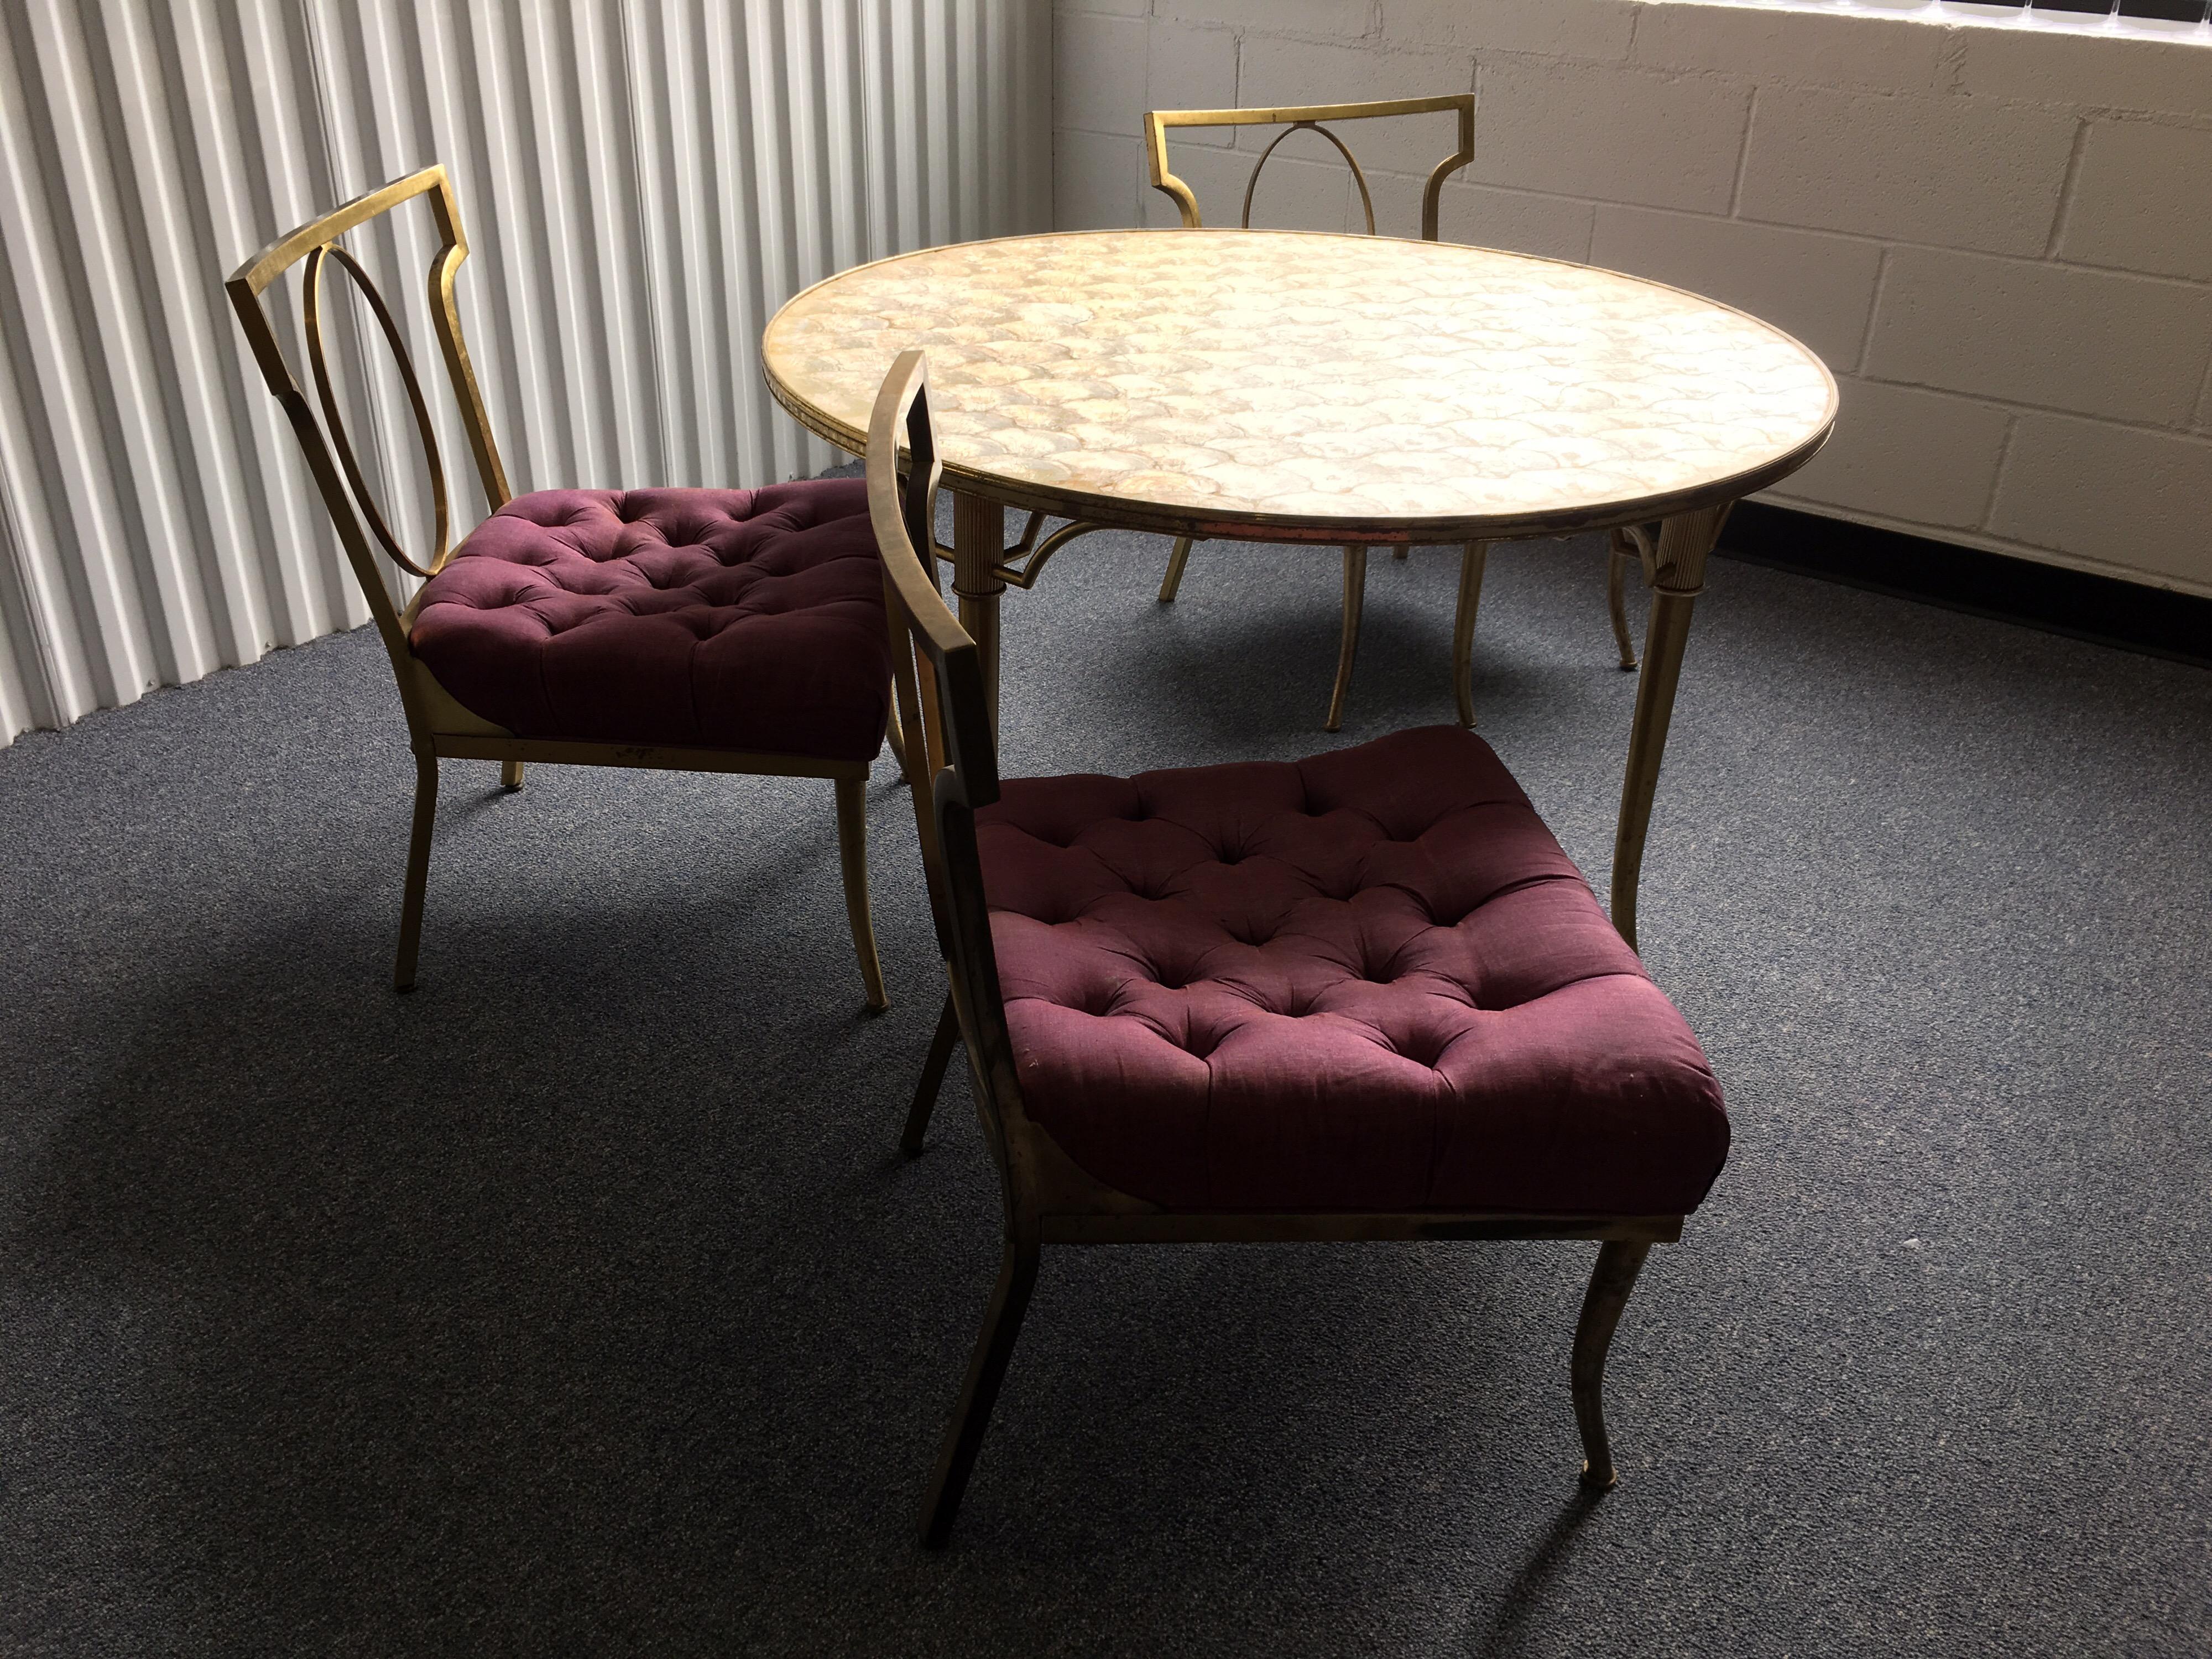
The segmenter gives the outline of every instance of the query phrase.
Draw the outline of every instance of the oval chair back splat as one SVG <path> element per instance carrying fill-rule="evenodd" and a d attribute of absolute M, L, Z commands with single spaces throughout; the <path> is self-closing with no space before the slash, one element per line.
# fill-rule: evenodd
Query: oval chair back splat
<path fill-rule="evenodd" d="M 1592 1487 L 1615 1479 L 1601 1400 L 1607 1346 L 1650 1246 L 1675 1239 L 1725 1160 L 1729 1128 L 1718 1088 L 1693 1037 L 1486 744 L 1457 726 L 1411 731 L 1292 764 L 1237 764 L 1139 775 L 1000 780 L 977 648 L 945 607 L 927 550 L 938 471 L 921 352 L 899 356 L 874 404 L 866 455 L 869 506 L 880 549 L 907 770 L 950 994 L 906 1127 L 905 1151 L 921 1152 L 939 1084 L 956 1046 L 965 1050 L 1004 1199 L 1003 1265 L 922 1505 L 922 1541 L 945 1542 L 1008 1368 L 1044 1244 L 1450 1238 L 1591 1239 L 1601 1243 L 1571 1346 L 1571 1389 Z"/>
<path fill-rule="evenodd" d="M 416 763 L 417 783 L 394 983 L 413 988 L 441 757 L 495 761 L 508 789 L 520 788 L 527 762 L 825 778 L 833 781 L 847 911 L 870 1007 L 886 1006 L 867 902 L 863 790 L 890 713 L 878 562 L 859 480 L 804 482 L 757 489 L 569 489 L 512 495 L 460 325 L 454 279 L 469 251 L 447 172 L 436 164 L 381 186 L 282 236 L 239 266 L 225 287 L 266 383 L 290 422 L 395 672 Z M 334 263 L 357 288 L 392 351 L 425 454 L 435 520 L 431 551 L 419 561 L 404 549 L 374 498 L 343 422 L 325 341 L 324 275 Z M 419 199 L 439 235 L 426 285 L 433 325 L 490 517 L 450 550 L 447 486 L 430 408 L 397 319 L 365 268 L 338 239 Z M 301 392 L 264 301 L 266 289 L 298 264 L 314 404 Z M 427 585 L 403 607 L 389 588 L 379 554 Z"/>

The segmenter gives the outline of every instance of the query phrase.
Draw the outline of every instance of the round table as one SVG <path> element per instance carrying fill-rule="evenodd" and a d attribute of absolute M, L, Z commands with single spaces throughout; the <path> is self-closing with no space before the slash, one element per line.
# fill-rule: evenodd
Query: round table
<path fill-rule="evenodd" d="M 945 482 L 954 492 L 954 589 L 995 697 L 1000 598 L 1008 582 L 1027 587 L 1058 545 L 1091 527 L 1126 527 L 1196 538 L 1378 545 L 1503 540 L 1611 528 L 1633 541 L 1653 594 L 1616 838 L 1612 915 L 1632 945 L 1637 878 L 1694 597 L 1727 509 L 1800 467 L 1824 443 L 1836 417 L 1836 386 L 1820 359 L 1787 335 L 1730 307 L 1656 283 L 1583 266 L 1453 244 L 1312 233 L 1176 229 L 1057 234 L 943 246 L 855 267 L 800 293 L 767 326 L 763 364 L 773 396 L 807 428 L 857 455 L 880 380 L 901 349 L 925 349 Z M 1005 545 L 1008 506 L 1072 520 L 1054 536 Z"/>

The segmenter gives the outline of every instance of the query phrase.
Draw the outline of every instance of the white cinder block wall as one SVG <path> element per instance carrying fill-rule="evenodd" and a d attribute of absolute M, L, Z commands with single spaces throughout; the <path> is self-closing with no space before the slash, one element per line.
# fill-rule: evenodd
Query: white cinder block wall
<path fill-rule="evenodd" d="M 1768 500 L 1962 544 L 2212 595 L 2212 38 L 2201 29 L 2028 20 L 1999 8 L 1949 3 L 1848 10 L 1808 0 L 1058 0 L 1054 25 L 1054 205 L 1060 228 L 1176 224 L 1172 205 L 1146 187 L 1139 134 L 1144 109 L 1340 100 L 1475 90 L 1477 157 L 1444 194 L 1444 236 L 1645 274 L 1741 306 L 1792 331 L 1824 356 L 1844 389 L 1838 434 L 1820 457 Z M 1259 185 L 1255 224 L 1360 229 L 1350 176 L 1319 137 L 1287 140 Z M 1345 130 L 1374 179 L 1380 230 L 1415 234 L 1419 178 L 1452 147 L 1449 116 Z M 1234 223 L 1261 130 L 1170 150 L 1211 223 Z"/>

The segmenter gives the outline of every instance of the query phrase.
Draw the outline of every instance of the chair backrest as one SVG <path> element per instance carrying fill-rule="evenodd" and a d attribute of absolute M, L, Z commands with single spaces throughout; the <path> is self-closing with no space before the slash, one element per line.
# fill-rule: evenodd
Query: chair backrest
<path fill-rule="evenodd" d="M 1350 148 L 1322 123 L 1370 119 L 1453 110 L 1458 112 L 1457 149 L 1437 164 L 1427 179 L 1422 200 L 1422 240 L 1437 240 L 1441 186 L 1448 177 L 1474 159 L 1474 94 L 1460 94 L 1432 97 L 1342 104 L 1219 110 L 1148 111 L 1145 117 L 1145 134 L 1152 185 L 1176 202 L 1184 228 L 1199 228 L 1202 222 L 1195 197 L 1187 184 L 1169 170 L 1165 137 L 1170 128 L 1283 125 L 1285 128 L 1261 154 L 1248 180 L 1240 223 L 1249 229 L 1252 203 L 1261 170 L 1283 140 L 1297 131 L 1313 130 L 1331 143 L 1348 163 L 1362 198 L 1368 234 L 1376 234 L 1373 203 L 1364 175 Z"/>
<path fill-rule="evenodd" d="M 893 682 L 903 738 L 902 764 L 915 807 L 935 924 L 962 1029 L 985 1080 L 985 1095 L 1006 1098 L 1012 1073 L 975 829 L 975 812 L 1000 799 L 997 763 L 980 653 L 943 600 L 934 557 L 916 550 L 933 548 L 935 506 L 940 470 L 928 404 L 925 354 L 911 349 L 897 357 L 878 392 L 870 422 L 866 464 L 868 507 L 884 569 L 885 611 L 892 645 Z M 902 437 L 909 457 L 902 478 L 898 461 Z"/>
<path fill-rule="evenodd" d="M 421 577 L 434 574 L 450 551 L 447 480 L 429 408 L 398 322 L 362 264 L 336 239 L 418 197 L 426 198 L 441 241 L 428 264 L 428 293 L 434 328 L 489 506 L 495 512 L 510 495 L 455 307 L 453 280 L 469 250 L 445 167 L 434 164 L 359 197 L 278 238 L 239 266 L 224 285 L 265 380 L 290 421 L 371 611 L 398 667 L 407 653 L 406 641 L 369 537 L 401 568 Z M 431 482 L 434 514 L 434 548 L 420 562 L 402 549 L 372 495 L 342 417 L 323 332 L 322 270 L 332 261 L 347 273 L 374 313 L 394 356 L 415 418 Z M 323 419 L 319 422 L 294 374 L 262 296 L 294 264 L 302 263 L 302 317 L 309 363 Z"/>

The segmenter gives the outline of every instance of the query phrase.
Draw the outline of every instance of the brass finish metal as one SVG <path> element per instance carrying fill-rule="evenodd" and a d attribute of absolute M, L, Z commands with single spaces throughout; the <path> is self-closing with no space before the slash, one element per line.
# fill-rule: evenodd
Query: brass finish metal
<path fill-rule="evenodd" d="M 1005 584 L 1027 591 L 1033 587 L 1047 562 L 1057 551 L 1076 538 L 1112 528 L 1109 525 L 1083 521 L 1073 521 L 1051 532 L 1040 542 L 1035 539 L 1036 526 L 1044 515 L 1033 514 L 1023 540 L 1010 550 L 996 568 L 995 573 Z M 1027 554 L 1024 562 L 1015 563 L 1015 555 Z"/>
<path fill-rule="evenodd" d="M 1039 532 L 1048 515 L 1040 510 L 1028 513 L 1022 537 L 1000 551 L 991 573 L 1001 585 L 1027 591 L 1033 588 L 1045 565 L 1058 550 L 1077 538 L 1115 527 L 1108 524 L 1080 520 L 1071 521 L 1039 540 Z M 938 542 L 932 550 L 937 561 L 957 564 L 957 550 Z"/>
<path fill-rule="evenodd" d="M 1474 94 L 1457 94 L 1433 97 L 1322 105 L 1206 110 L 1149 111 L 1145 117 L 1145 138 L 1151 184 L 1176 204 L 1184 228 L 1198 228 L 1202 222 L 1196 198 L 1188 185 L 1169 170 L 1166 132 L 1174 128 L 1285 125 L 1288 130 L 1271 143 L 1255 164 L 1246 191 L 1243 223 L 1249 228 L 1250 204 L 1261 168 L 1289 131 L 1306 128 L 1320 131 L 1346 157 L 1361 191 L 1370 235 L 1374 233 L 1372 206 L 1364 175 L 1347 146 L 1320 124 L 1396 117 L 1447 111 L 1457 112 L 1457 148 L 1431 171 L 1423 193 L 1421 239 L 1437 240 L 1441 187 L 1448 178 L 1474 159 Z"/>
<path fill-rule="evenodd" d="M 1578 1428 L 1586 1451 L 1582 1479 L 1587 1486 L 1601 1490 L 1611 1488 L 1617 1480 L 1603 1416 L 1602 1393 L 1605 1366 L 1610 1343 L 1650 1246 L 1644 1242 L 1615 1239 L 1602 1243 L 1584 1299 L 1571 1353 L 1571 1389 Z"/>
<path fill-rule="evenodd" d="M 1453 651 L 1454 683 L 1460 724 L 1471 729 L 1475 723 L 1472 687 L 1472 650 L 1488 546 L 1483 542 L 1470 542 L 1464 545 L 1455 624 Z"/>
<path fill-rule="evenodd" d="M 954 592 L 959 601 L 960 623 L 975 643 L 982 669 L 991 732 L 995 739 L 998 726 L 998 686 L 1000 648 L 999 602 L 1006 585 L 1000 570 L 1006 509 L 1000 502 L 959 491 L 954 495 Z"/>
<path fill-rule="evenodd" d="M 1010 1228 L 1004 1249 L 1001 1269 L 987 1306 L 981 1329 L 924 1498 L 920 1539 L 925 1548 L 940 1549 L 946 1544 L 980 1450 L 989 1418 L 1001 1389 L 1037 1275 L 1040 1252 L 1037 1241 Z"/>
<path fill-rule="evenodd" d="M 409 637 L 416 606 L 396 607 L 377 551 L 417 578 L 434 574 L 450 556 L 447 485 L 428 400 L 395 317 L 364 267 L 337 239 L 419 198 L 426 204 L 441 240 L 428 267 L 427 291 L 434 331 L 488 508 L 495 511 L 512 497 L 461 327 L 454 279 L 469 251 L 447 170 L 435 164 L 380 186 L 285 234 L 237 267 L 224 288 L 266 384 L 290 422 L 392 665 L 416 763 L 417 786 L 406 866 L 394 987 L 405 992 L 416 979 L 441 757 L 497 761 L 502 786 L 520 789 L 526 762 L 816 777 L 836 781 L 848 905 L 871 1006 L 884 1006 L 883 984 L 867 919 L 863 824 L 845 802 L 857 803 L 870 764 L 774 754 L 523 738 L 466 710 L 414 654 Z M 333 259 L 356 284 L 390 345 L 412 410 L 432 483 L 435 525 L 429 559 L 419 563 L 404 550 L 374 499 L 343 419 L 324 342 L 321 271 Z M 304 335 L 321 419 L 300 385 L 261 296 L 285 272 L 302 261 Z"/>
<path fill-rule="evenodd" d="M 1172 603 L 1176 597 L 1194 542 L 1191 537 L 1182 536 L 1174 541 L 1169 562 L 1158 597 L 1160 603 Z"/>
<path fill-rule="evenodd" d="M 1610 1471 L 1601 1415 L 1604 1353 L 1639 1262 L 1649 1246 L 1680 1237 L 1681 1216 L 1536 1215 L 1504 1212 L 1265 1213 L 1170 1211 L 1096 1181 L 1026 1114 L 1006 1019 L 975 833 L 975 814 L 1000 797 L 981 650 L 945 608 L 929 548 L 927 498 L 939 471 L 922 352 L 902 353 L 882 386 L 872 414 L 867 474 L 870 511 L 883 556 L 896 693 L 906 739 L 905 761 L 935 927 L 951 988 L 901 1139 L 909 1157 L 921 1150 L 934 1097 L 957 1039 L 968 1054 L 982 1131 L 1000 1176 L 1004 1211 L 1003 1263 L 921 1506 L 921 1538 L 931 1548 L 946 1542 L 1014 1350 L 1044 1245 L 1194 1242 L 1402 1240 L 1446 1238 L 1595 1239 L 1604 1244 L 1575 1340 L 1571 1376 L 1590 1468 Z M 916 463 L 903 490 L 896 464 L 902 434 Z"/>
<path fill-rule="evenodd" d="M 1260 173 L 1275 149 L 1297 131 L 1311 131 L 1321 136 L 1334 146 L 1346 161 L 1362 199 L 1366 234 L 1372 236 L 1376 232 L 1372 200 L 1365 177 L 1352 151 L 1334 132 L 1312 120 L 1297 120 L 1277 136 L 1264 149 L 1249 177 L 1243 199 L 1240 227 L 1250 228 L 1250 210 Z"/>
<path fill-rule="evenodd" d="M 918 1157 L 924 1149 L 927 1127 L 950 1060 L 961 1039 L 955 1000 L 948 994 L 925 1057 L 901 1141 L 902 1152 L 909 1158 Z"/>
<path fill-rule="evenodd" d="M 1620 654 L 1620 666 L 1625 671 L 1634 671 L 1638 666 L 1626 610 L 1626 574 L 1637 553 L 1625 527 L 1615 527 L 1609 534 L 1610 550 L 1607 578 L 1607 601 L 1611 622 Z"/>
<path fill-rule="evenodd" d="M 414 988 L 426 890 L 430 847 L 433 836 L 439 777 L 436 757 L 417 751 L 417 785 L 405 871 L 400 933 L 394 972 L 394 989 L 404 993 Z"/>
<path fill-rule="evenodd" d="M 883 1012 L 889 1005 L 872 924 L 866 851 L 866 776 L 839 776 L 834 783 L 838 830 L 841 875 L 851 933 L 866 988 L 867 1006 L 872 1011 Z"/>
<path fill-rule="evenodd" d="M 1364 546 L 1348 545 L 1343 549 L 1343 595 L 1340 651 L 1333 690 L 1324 728 L 1332 732 L 1340 730 L 1343 712 L 1355 664 L 1363 612 L 1367 550 Z"/>
<path fill-rule="evenodd" d="M 348 251 L 333 242 L 315 247 L 307 257 L 303 270 L 304 323 L 312 370 L 328 433 L 362 515 L 393 561 L 419 577 L 427 577 L 443 563 L 447 553 L 450 522 L 445 470 L 428 408 L 398 326 L 368 273 Z M 392 349 L 408 395 L 425 457 L 433 492 L 434 520 L 434 550 L 428 567 L 416 563 L 402 549 L 374 501 L 346 432 L 326 359 L 321 322 L 321 267 L 326 258 L 334 258 L 346 270 L 377 319 Z"/>
<path fill-rule="evenodd" d="M 1638 544 L 1652 548 L 1653 598 L 1646 630 L 1644 656 L 1632 724 L 1623 793 L 1618 821 L 1611 886 L 1611 915 L 1615 926 L 1632 949 L 1637 944 L 1637 896 L 1640 869 L 1694 601 L 1702 589 L 1705 562 L 1732 504 L 1723 504 L 1665 520 L 1655 545 L 1646 538 Z"/>

